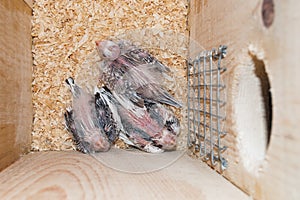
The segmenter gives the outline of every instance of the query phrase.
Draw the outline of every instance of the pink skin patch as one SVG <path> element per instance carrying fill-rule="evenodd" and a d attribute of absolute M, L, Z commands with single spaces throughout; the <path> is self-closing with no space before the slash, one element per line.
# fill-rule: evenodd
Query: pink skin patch
<path fill-rule="evenodd" d="M 162 149 L 167 150 L 174 150 L 174 147 L 175 149 L 177 143 L 177 139 L 176 135 L 172 134 L 172 132 L 171 132 L 165 128 L 164 129 L 162 132 L 155 135 L 153 140 L 156 141 L 157 144 L 162 146 Z"/>
<path fill-rule="evenodd" d="M 93 146 L 96 152 L 99 151 L 108 151 L 110 149 L 110 145 L 109 143 L 105 138 L 101 137 L 97 140 L 96 141 Z"/>
<path fill-rule="evenodd" d="M 108 138 L 103 137 L 99 131 L 101 130 L 95 130 L 95 131 L 91 136 L 86 138 L 86 141 L 90 143 L 90 145 L 91 151 L 98 152 L 105 152 L 109 150 L 110 148 L 110 144 L 107 139 Z"/>
<path fill-rule="evenodd" d="M 164 128 L 161 126 L 152 119 L 151 118 L 147 112 L 146 111 L 143 117 L 139 117 L 137 116 L 133 113 L 129 112 L 129 117 L 133 122 L 136 126 L 137 127 L 147 132 L 150 136 L 154 136 L 154 135 L 159 132 Z"/>
<path fill-rule="evenodd" d="M 145 146 L 150 143 L 152 143 L 142 138 L 139 134 L 134 133 L 130 136 L 134 141 L 135 143 L 141 145 L 141 146 Z"/>
<path fill-rule="evenodd" d="M 110 60 L 114 60 L 118 58 L 120 54 L 121 53 L 120 48 L 117 44 L 111 41 L 96 41 L 95 44 L 96 42 L 97 49 L 101 56 L 102 57 Z"/>

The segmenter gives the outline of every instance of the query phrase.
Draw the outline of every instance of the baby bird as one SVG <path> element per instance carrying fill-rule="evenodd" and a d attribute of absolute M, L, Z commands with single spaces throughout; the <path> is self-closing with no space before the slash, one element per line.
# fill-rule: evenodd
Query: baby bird
<path fill-rule="evenodd" d="M 134 108 L 129 106 L 125 100 L 129 100 L 139 107 L 144 107 L 145 100 L 152 102 L 162 103 L 177 107 L 181 107 L 181 104 L 176 100 L 162 87 L 161 82 L 170 70 L 164 65 L 146 51 L 133 45 L 128 42 L 124 41 L 117 43 L 110 41 L 97 41 L 96 44 L 99 55 L 103 60 L 100 66 L 100 78 L 108 88 L 109 88 L 120 103 L 122 105 L 131 111 Z"/>
<path fill-rule="evenodd" d="M 152 142 L 153 141 L 155 146 L 159 147 L 164 150 L 174 150 L 176 149 L 177 139 L 180 132 L 180 123 L 179 121 L 171 111 L 162 105 L 158 103 L 154 103 L 148 102 L 145 105 L 150 116 L 153 119 L 163 127 L 161 131 L 157 132 L 152 138 Z"/>
<path fill-rule="evenodd" d="M 75 84 L 74 80 L 71 77 L 65 80 L 69 86 L 73 96 L 73 110 L 70 109 L 66 111 L 65 116 L 65 121 L 67 130 L 72 133 L 74 139 L 77 144 L 77 149 L 83 153 L 87 153 L 104 152 L 109 150 L 111 145 L 107 136 L 97 117 L 95 103 L 95 98 L 91 95 Z M 111 131 L 111 126 L 109 125 L 105 127 L 107 131 Z"/>
<path fill-rule="evenodd" d="M 146 102 L 146 107 L 141 108 L 135 105 L 135 111 L 128 110 L 119 103 L 115 97 L 111 94 L 109 90 L 105 88 L 100 88 L 96 94 L 96 98 L 100 96 L 100 98 L 106 99 L 110 102 L 109 105 L 114 117 L 117 124 L 120 130 L 120 138 L 126 143 L 130 145 L 138 148 L 144 151 L 152 153 L 159 153 L 165 150 L 174 150 L 176 146 L 177 137 L 179 133 L 180 127 L 178 119 L 167 109 L 160 104 L 154 103 Z"/>
<path fill-rule="evenodd" d="M 97 90 L 95 94 L 96 98 L 101 98 L 106 100 L 112 112 L 119 131 L 119 138 L 127 144 L 131 146 L 147 152 L 154 153 L 159 153 L 164 151 L 157 147 L 153 146 L 153 142 L 150 135 L 138 125 L 140 124 L 136 119 L 142 121 L 145 116 L 146 109 L 137 107 L 138 111 L 136 112 L 141 114 L 140 118 L 133 112 L 130 111 L 122 106 L 110 91 L 105 87 L 104 87 Z"/>

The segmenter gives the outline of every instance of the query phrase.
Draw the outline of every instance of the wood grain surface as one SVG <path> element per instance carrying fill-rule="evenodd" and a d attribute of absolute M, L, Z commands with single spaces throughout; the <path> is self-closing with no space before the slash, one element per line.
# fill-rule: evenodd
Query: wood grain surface
<path fill-rule="evenodd" d="M 197 41 L 205 50 L 224 44 L 228 46 L 228 53 L 223 62 L 227 68 L 225 80 L 227 87 L 227 136 L 223 138 L 223 143 L 229 147 L 224 156 L 229 160 L 229 168 L 223 174 L 226 178 L 256 199 L 300 199 L 300 170 L 300 136 L 299 132 L 300 112 L 300 83 L 299 79 L 300 29 L 299 23 L 300 19 L 300 2 L 296 0 L 282 1 L 265 1 L 274 3 L 274 13 L 268 16 L 274 16 L 274 22 L 265 27 L 262 14 L 263 0 L 246 1 L 230 0 L 225 2 L 221 0 L 202 1 L 192 0 L 190 5 L 191 9 L 189 18 L 191 41 Z M 255 80 L 255 70 L 259 69 L 264 65 L 270 81 L 273 116 L 270 140 L 265 143 L 265 148 L 262 147 L 265 132 L 261 131 L 258 123 L 265 120 L 259 112 L 261 105 L 258 100 L 262 96 L 252 88 L 260 86 L 259 82 Z M 192 53 L 198 51 L 191 44 L 190 49 Z M 257 123 L 253 123 L 256 119 Z"/>
<path fill-rule="evenodd" d="M 198 160 L 194 160 L 185 155 L 181 157 L 173 164 L 165 168 L 155 172 L 140 174 L 127 173 L 118 171 L 104 165 L 93 157 L 76 152 L 44 152 L 42 153 L 31 153 L 23 157 L 18 161 L 0 173 L 0 193 L 1 199 L 203 199 L 237 199 L 241 200 L 249 198 L 244 193 L 213 171 L 205 164 Z M 134 154 L 128 154 L 126 160 L 120 160 L 119 165 L 133 165 L 135 157 Z M 119 158 L 115 151 L 104 153 L 112 157 Z M 148 166 L 149 162 L 139 163 L 140 168 Z"/>
<path fill-rule="evenodd" d="M 31 9 L 27 6 L 23 0 L 1 0 L 0 3 L 0 84 L 0 170 L 1 170 L 19 158 L 20 155 L 30 151 L 31 135 L 32 113 L 31 88 L 32 66 L 31 41 Z"/>
<path fill-rule="evenodd" d="M 33 0 L 23 0 L 32 10 L 33 4 Z"/>

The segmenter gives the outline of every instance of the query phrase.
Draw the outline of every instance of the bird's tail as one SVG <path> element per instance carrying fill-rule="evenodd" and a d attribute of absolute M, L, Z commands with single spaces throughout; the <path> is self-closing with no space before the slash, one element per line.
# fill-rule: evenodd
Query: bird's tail
<path fill-rule="evenodd" d="M 160 103 L 166 104 L 172 106 L 176 107 L 177 108 L 182 108 L 182 104 L 180 103 L 172 96 L 167 92 L 165 91 L 163 91 L 162 96 L 164 98 L 160 98 L 158 99 Z"/>

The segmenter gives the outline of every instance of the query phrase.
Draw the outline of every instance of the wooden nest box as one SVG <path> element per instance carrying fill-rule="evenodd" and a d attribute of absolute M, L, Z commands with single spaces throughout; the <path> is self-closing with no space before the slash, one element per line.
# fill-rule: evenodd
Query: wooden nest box
<path fill-rule="evenodd" d="M 224 1 L 220 0 L 132 1 L 88 1 L 2 0 L 0 4 L 0 50 L 0 94 L 1 98 L 0 109 L 0 199 L 118 199 L 123 198 L 142 199 L 250 199 L 300 199 L 300 162 L 299 158 L 300 150 L 299 122 L 300 118 L 300 86 L 298 68 L 300 50 L 299 1 L 256 0 L 243 2 L 235 0 Z M 181 51 L 180 55 L 173 55 L 171 50 L 152 49 L 154 53 L 167 64 L 173 66 L 177 73 L 176 78 L 177 88 L 187 88 L 187 59 L 201 52 L 225 44 L 228 48 L 227 57 L 221 61 L 227 69 L 221 81 L 226 85 L 226 136 L 222 138 L 222 142 L 228 149 L 222 154 L 228 163 L 228 168 L 223 171 L 198 158 L 198 152 L 192 148 L 168 162 L 173 153 L 162 153 L 157 159 L 149 155 L 129 153 L 116 149 L 100 155 L 113 165 L 107 165 L 91 156 L 74 151 L 74 145 L 63 125 L 63 111 L 70 101 L 69 93 L 62 80 L 80 73 L 80 68 L 84 63 L 87 54 L 93 51 L 94 40 L 108 38 L 117 35 L 129 35 L 130 30 L 141 30 L 139 34 L 149 35 L 147 28 L 155 30 L 166 29 L 166 32 L 154 31 L 152 36 L 166 38 L 157 44 L 161 47 L 167 44 L 171 31 L 186 36 L 173 46 Z M 182 133 L 179 146 L 185 148 L 188 129 L 188 115 L 185 111 L 174 111 L 181 117 Z M 175 91 L 175 95 L 185 102 L 189 94 Z M 197 104 L 193 104 L 196 111 L 202 101 Z M 146 42 L 152 42 L 142 38 Z"/>

